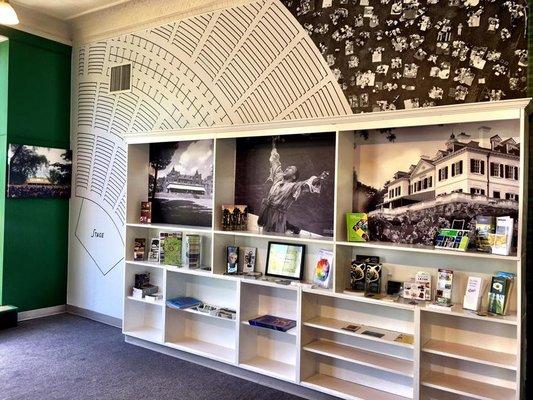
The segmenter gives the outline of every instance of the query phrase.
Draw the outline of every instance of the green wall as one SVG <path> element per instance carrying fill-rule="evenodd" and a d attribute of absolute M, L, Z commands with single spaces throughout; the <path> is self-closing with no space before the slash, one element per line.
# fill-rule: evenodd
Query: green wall
<path fill-rule="evenodd" d="M 18 306 L 23 311 L 66 304 L 69 201 L 62 199 L 5 199 L 4 213 L 3 279 L 1 303 Z M 13 143 L 64 148 L 70 148 L 70 95 L 71 47 L 18 31 L 0 26 L 0 34 L 9 38 L 7 124 L 7 143 Z M 6 144 L 0 144 L 4 158 L 7 151 Z M 5 190 L 0 197 L 5 198 Z"/>
<path fill-rule="evenodd" d="M 9 41 L 2 41 L 0 44 L 0 149 L 6 148 L 7 136 L 7 112 L 8 90 L 8 67 L 9 45 Z M 0 194 L 0 305 L 2 304 L 3 282 L 3 270 L 4 222 L 4 217 L 5 197 Z M 5 184 L 6 154 L 4 151 L 0 151 L 0 193 L 5 193 Z"/>

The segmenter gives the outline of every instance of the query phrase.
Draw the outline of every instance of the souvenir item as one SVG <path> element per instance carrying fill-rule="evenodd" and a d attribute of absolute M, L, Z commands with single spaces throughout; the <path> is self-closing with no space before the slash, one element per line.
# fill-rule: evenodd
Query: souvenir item
<path fill-rule="evenodd" d="M 253 273 L 255 269 L 256 255 L 257 249 L 253 247 L 241 247 L 240 249 L 239 262 L 241 265 L 238 271 L 244 274 L 248 274 Z"/>
<path fill-rule="evenodd" d="M 149 224 L 151 223 L 152 211 L 152 203 L 150 202 L 141 202 L 141 207 L 140 222 L 143 223 Z"/>
<path fill-rule="evenodd" d="M 134 252 L 133 257 L 134 261 L 140 261 L 144 260 L 146 239 L 142 238 L 136 238 L 134 242 Z"/>
<path fill-rule="evenodd" d="M 347 240 L 350 242 L 364 242 L 369 240 L 368 227 L 368 217 L 366 213 L 346 213 L 347 231 Z"/>
<path fill-rule="evenodd" d="M 239 247 L 230 245 L 226 247 L 226 248 L 227 270 L 225 271 L 229 274 L 237 274 L 238 270 L 239 252 Z"/>
<path fill-rule="evenodd" d="M 331 277 L 333 273 L 332 269 L 333 267 L 333 252 L 328 250 L 321 249 L 318 254 L 317 261 L 315 266 L 315 270 L 313 282 L 318 286 L 325 288 L 330 288 Z"/>

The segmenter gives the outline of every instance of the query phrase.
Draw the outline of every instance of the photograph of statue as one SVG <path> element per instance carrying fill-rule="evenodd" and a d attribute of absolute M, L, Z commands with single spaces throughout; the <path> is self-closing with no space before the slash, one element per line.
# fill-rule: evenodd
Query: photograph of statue
<path fill-rule="evenodd" d="M 333 193 L 335 149 L 335 135 L 330 133 L 314 135 L 289 135 L 281 137 L 248 138 L 237 141 L 236 202 L 249 205 L 248 229 L 282 234 L 287 233 L 305 236 L 326 237 L 333 235 Z"/>

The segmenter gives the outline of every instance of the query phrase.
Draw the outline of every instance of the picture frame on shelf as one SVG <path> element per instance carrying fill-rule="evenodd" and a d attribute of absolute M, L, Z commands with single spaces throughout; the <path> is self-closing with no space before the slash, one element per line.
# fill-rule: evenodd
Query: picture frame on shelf
<path fill-rule="evenodd" d="M 299 280 L 303 280 L 305 251 L 306 247 L 304 244 L 294 244 L 279 242 L 269 241 L 268 244 L 267 258 L 265 275 L 267 276 L 286 279 Z"/>

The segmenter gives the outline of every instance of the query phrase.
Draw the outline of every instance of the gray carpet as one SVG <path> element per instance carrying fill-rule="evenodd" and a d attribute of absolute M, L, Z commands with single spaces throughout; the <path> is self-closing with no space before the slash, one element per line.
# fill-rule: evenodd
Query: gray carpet
<path fill-rule="evenodd" d="M 117 399 L 154 400 L 251 400 L 302 400 L 297 397 L 191 363 L 125 343 L 120 330 L 91 320 L 65 314 L 20 323 L 19 327 L 0 331 L 0 400 L 57 399 L 71 400 L 98 399 L 113 400 Z"/>

